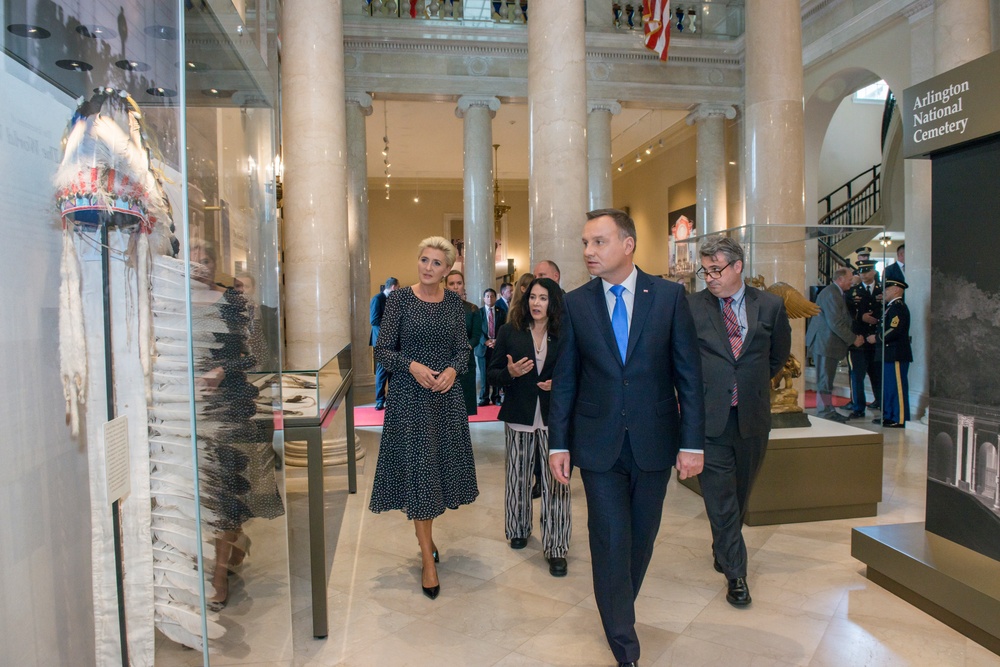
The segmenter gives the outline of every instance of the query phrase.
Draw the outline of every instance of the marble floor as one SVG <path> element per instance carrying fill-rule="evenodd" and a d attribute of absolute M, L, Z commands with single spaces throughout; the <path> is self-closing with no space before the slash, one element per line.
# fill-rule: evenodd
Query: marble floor
<path fill-rule="evenodd" d="M 550 577 L 536 530 L 525 550 L 511 551 L 503 535 L 504 456 L 502 423 L 471 424 L 480 495 L 477 501 L 435 520 L 434 535 L 441 552 L 439 599 L 431 601 L 420 592 L 420 562 L 412 524 L 399 512 L 374 516 L 367 509 L 381 428 L 357 429 L 367 455 L 359 462 L 359 493 L 350 496 L 344 467 L 328 467 L 325 474 L 329 626 L 327 639 L 313 639 L 309 577 L 306 481 L 304 469 L 284 467 L 287 515 L 276 521 L 254 521 L 246 527 L 255 544 L 247 569 L 237 578 L 230 606 L 219 615 L 227 636 L 212 643 L 211 665 L 296 666 L 547 665 L 598 666 L 615 664 L 604 638 L 593 595 L 587 537 L 585 497 L 579 479 L 573 480 L 573 530 L 567 578 Z M 864 565 L 850 556 L 850 529 L 855 526 L 922 521 L 924 509 L 927 428 L 915 422 L 908 430 L 885 429 L 883 496 L 878 517 L 745 528 L 750 558 L 748 577 L 754 601 L 748 609 L 734 609 L 725 600 L 725 579 L 712 569 L 709 528 L 701 498 L 674 480 L 670 483 L 656 549 L 636 606 L 643 667 L 672 665 L 853 667 L 863 665 L 1000 666 L 999 657 L 864 578 Z M 183 648 L 159 636 L 156 665 L 203 665 L 201 653 Z M 850 425 L 881 431 L 865 419 Z"/>
<path fill-rule="evenodd" d="M 610 665 L 615 663 L 604 639 L 593 595 L 587 539 L 585 498 L 578 478 L 573 483 L 573 534 L 567 578 L 551 578 L 536 533 L 523 551 L 511 551 L 503 536 L 503 433 L 501 423 L 471 425 L 480 491 L 478 501 L 435 520 L 434 535 L 441 552 L 439 599 L 432 601 L 421 595 L 418 550 L 412 526 L 401 513 L 374 515 L 366 511 L 380 429 L 358 430 L 369 454 L 361 464 L 358 495 L 343 498 L 329 583 L 330 635 L 324 640 L 312 639 L 307 583 L 292 573 L 294 665 Z M 748 609 L 735 609 L 726 602 L 724 580 L 712 567 L 709 529 L 701 498 L 674 481 L 670 484 L 653 559 L 636 606 L 643 667 L 674 665 L 775 666 L 1000 665 L 999 657 L 864 578 L 864 565 L 850 556 L 850 529 L 855 526 L 923 520 L 926 433 L 916 430 L 885 430 L 884 496 L 876 518 L 744 528 L 750 552 L 749 581 L 754 601 Z M 346 478 L 331 477 L 327 488 L 346 488 Z"/>

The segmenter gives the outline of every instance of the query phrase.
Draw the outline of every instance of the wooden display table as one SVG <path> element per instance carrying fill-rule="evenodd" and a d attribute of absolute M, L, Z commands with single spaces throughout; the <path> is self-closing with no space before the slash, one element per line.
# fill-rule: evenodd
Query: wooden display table
<path fill-rule="evenodd" d="M 883 439 L 880 433 L 809 416 L 812 427 L 772 430 L 765 459 L 749 499 L 746 524 L 750 526 L 875 516 L 882 497 Z M 700 494 L 699 481 L 695 478 L 680 483 Z"/>

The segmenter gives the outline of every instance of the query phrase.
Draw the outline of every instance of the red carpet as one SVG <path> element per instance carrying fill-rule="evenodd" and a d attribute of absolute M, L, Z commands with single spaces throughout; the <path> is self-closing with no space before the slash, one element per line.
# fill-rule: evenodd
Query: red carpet
<path fill-rule="evenodd" d="M 384 410 L 379 411 L 371 407 L 356 407 L 354 413 L 355 427 L 367 427 L 382 426 L 385 413 Z M 470 423 L 496 421 L 500 406 L 492 406 L 478 407 L 478 414 L 469 417 Z"/>
<path fill-rule="evenodd" d="M 804 408 L 808 409 L 812 409 L 816 407 L 816 392 L 813 390 L 806 390 L 804 396 Z M 834 395 L 833 400 L 835 407 L 841 407 L 849 403 L 850 403 L 850 398 L 841 396 Z"/>

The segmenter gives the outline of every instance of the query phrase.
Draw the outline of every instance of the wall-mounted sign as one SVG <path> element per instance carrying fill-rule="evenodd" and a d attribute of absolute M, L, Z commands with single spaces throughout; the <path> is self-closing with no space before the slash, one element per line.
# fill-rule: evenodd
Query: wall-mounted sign
<path fill-rule="evenodd" d="M 900 108 L 904 135 L 904 158 L 928 157 L 931 153 L 1000 132 L 1000 86 L 997 81 L 1000 70 L 1000 50 L 987 55 L 908 88 L 904 91 Z"/>

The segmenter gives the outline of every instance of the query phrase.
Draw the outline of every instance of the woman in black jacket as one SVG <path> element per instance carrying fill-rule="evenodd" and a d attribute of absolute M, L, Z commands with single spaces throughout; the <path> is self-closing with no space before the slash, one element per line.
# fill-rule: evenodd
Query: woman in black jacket
<path fill-rule="evenodd" d="M 536 453 L 542 457 L 541 533 L 543 550 L 552 576 L 565 576 L 567 572 L 566 557 L 571 536 L 570 488 L 553 480 L 548 465 L 548 437 L 547 424 L 552 373 L 559 332 L 559 317 L 562 307 L 562 293 L 558 284 L 546 278 L 532 280 L 525 296 L 515 300 L 507 323 L 499 330 L 488 375 L 490 383 L 503 387 L 506 394 L 498 417 L 506 423 L 506 511 L 505 532 L 512 549 L 520 549 L 526 546 L 532 525 L 531 478 Z"/>

